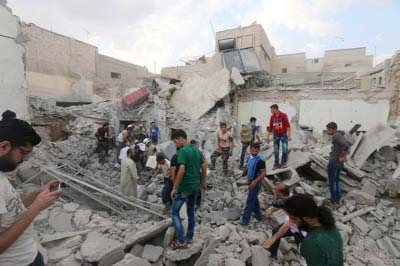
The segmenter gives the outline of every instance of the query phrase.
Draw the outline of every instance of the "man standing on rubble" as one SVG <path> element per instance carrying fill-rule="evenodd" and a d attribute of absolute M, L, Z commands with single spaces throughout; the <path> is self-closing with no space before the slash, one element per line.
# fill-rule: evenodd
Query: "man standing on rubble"
<path fill-rule="evenodd" d="M 264 160 L 259 156 L 260 147 L 260 143 L 253 143 L 251 146 L 251 156 L 248 161 L 245 169 L 243 173 L 243 177 L 247 175 L 248 187 L 249 190 L 247 199 L 246 204 L 242 218 L 242 224 L 246 226 L 249 225 L 250 219 L 253 212 L 255 213 L 256 217 L 259 222 L 262 220 L 262 216 L 258 196 L 261 189 L 261 182 L 266 175 L 266 164 Z"/>
<path fill-rule="evenodd" d="M 150 131 L 152 142 L 156 145 L 158 144 L 159 134 L 159 127 L 155 124 L 157 123 L 153 122 L 151 124 Z"/>
<path fill-rule="evenodd" d="M 287 168 L 288 152 L 288 143 L 291 139 L 290 122 L 289 124 L 288 116 L 284 113 L 280 111 L 277 103 L 270 106 L 272 114 L 270 118 L 269 127 L 266 139 L 267 143 L 270 143 L 270 136 L 273 132 L 274 155 L 274 159 L 275 159 L 274 163 L 273 170 L 280 168 Z M 280 164 L 279 158 L 280 156 L 280 145 L 282 142 L 282 159 Z"/>
<path fill-rule="evenodd" d="M 172 220 L 175 227 L 177 240 L 172 244 L 174 249 L 183 249 L 188 247 L 187 245 L 193 242 L 195 223 L 195 206 L 196 196 L 200 187 L 205 188 L 206 186 L 206 181 L 204 177 L 200 182 L 200 165 L 202 164 L 200 152 L 197 148 L 189 144 L 185 131 L 179 129 L 172 134 L 171 139 L 179 149 L 178 156 L 179 169 L 175 179 L 173 188 L 171 192 L 171 197 L 173 200 L 171 211 Z M 184 231 L 179 213 L 181 208 L 184 203 L 186 203 L 188 219 L 188 229 L 185 237 Z"/>
<path fill-rule="evenodd" d="M 239 169 L 242 170 L 244 165 L 245 156 L 248 148 L 251 144 L 255 142 L 256 138 L 258 143 L 261 143 L 260 136 L 259 138 L 258 132 L 258 128 L 256 124 L 257 119 L 255 117 L 251 117 L 250 120 L 250 124 L 248 125 L 244 124 L 242 125 L 242 129 L 240 133 L 240 136 L 242 144 L 242 149 L 240 159 Z"/>
<path fill-rule="evenodd" d="M 332 136 L 332 145 L 330 155 L 329 157 L 328 170 L 329 183 L 331 196 L 331 202 L 335 208 L 340 204 L 341 195 L 340 186 L 340 173 L 344 163 L 347 161 L 347 155 L 349 151 L 350 146 L 345 137 L 341 133 L 337 131 L 337 125 L 335 122 L 331 122 L 326 125 L 326 131 L 328 135 Z"/>
<path fill-rule="evenodd" d="M 105 163 L 105 159 L 108 154 L 109 144 L 109 127 L 108 129 L 109 124 L 107 123 L 105 123 L 104 125 L 97 130 L 96 135 L 98 147 L 99 159 L 99 163 L 103 164 Z"/>
<path fill-rule="evenodd" d="M 137 169 L 135 163 L 133 159 L 133 150 L 128 148 L 127 152 L 127 156 L 121 160 L 121 173 L 120 188 L 121 192 L 127 196 L 130 196 L 137 197 L 137 182 L 138 176 Z"/>
<path fill-rule="evenodd" d="M 225 175 L 228 173 L 228 160 L 230 156 L 232 156 L 233 149 L 234 147 L 234 143 L 233 138 L 230 132 L 228 131 L 226 123 L 222 122 L 221 124 L 220 122 L 220 129 L 218 133 L 217 142 L 217 148 L 213 153 L 211 156 L 211 165 L 210 169 L 215 171 L 215 164 L 218 157 L 222 156 L 223 164 L 223 171 Z"/>
<path fill-rule="evenodd" d="M 52 205 L 62 192 L 59 190 L 51 191 L 49 188 L 60 181 L 56 180 L 53 181 L 33 192 L 27 194 L 20 197 L 9 181 L 6 173 L 14 170 L 24 161 L 28 159 L 34 147 L 40 143 L 41 139 L 32 127 L 27 122 L 17 119 L 0 121 L 0 265 L 5 266 L 27 265 L 38 266 L 44 266 L 43 256 L 38 251 L 36 244 L 33 237 L 34 233 L 32 223 L 35 218 L 39 213 Z"/>

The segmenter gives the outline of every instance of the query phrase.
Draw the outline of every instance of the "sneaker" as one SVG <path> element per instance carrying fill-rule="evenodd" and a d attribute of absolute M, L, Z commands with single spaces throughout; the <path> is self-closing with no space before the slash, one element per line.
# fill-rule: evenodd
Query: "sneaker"
<path fill-rule="evenodd" d="M 282 163 L 281 166 L 281 168 L 287 168 L 288 167 L 287 163 Z"/>
<path fill-rule="evenodd" d="M 273 168 L 271 169 L 274 170 L 281 168 L 282 167 L 278 164 L 274 164 Z"/>

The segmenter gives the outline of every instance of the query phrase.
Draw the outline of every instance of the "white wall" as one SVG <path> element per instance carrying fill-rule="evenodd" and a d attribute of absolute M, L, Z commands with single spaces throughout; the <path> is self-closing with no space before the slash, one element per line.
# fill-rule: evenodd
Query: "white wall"
<path fill-rule="evenodd" d="M 17 118 L 29 119 L 27 104 L 25 84 L 25 78 L 23 58 L 25 50 L 20 44 L 16 43 L 14 39 L 7 38 L 0 36 L 0 90 L 1 94 L 0 101 L 0 114 L 6 110 L 9 109 L 17 113 Z M 20 25 L 18 17 L 12 15 L 11 11 L 0 3 L 0 34 L 14 38 L 18 36 L 20 32 Z"/>
<path fill-rule="evenodd" d="M 361 130 L 368 130 L 378 123 L 386 123 L 389 116 L 390 106 L 389 100 L 380 100 L 375 103 L 369 103 L 363 100 L 300 100 L 300 117 L 299 124 L 313 127 L 315 132 L 321 134 L 326 128 L 326 124 L 332 121 L 337 122 L 339 130 L 349 130 L 356 124 L 362 124 Z"/>
<path fill-rule="evenodd" d="M 286 103 L 273 102 L 255 101 L 250 102 L 239 102 L 238 111 L 238 127 L 240 128 L 242 124 L 246 124 L 249 123 L 250 117 L 257 117 L 257 123 L 261 128 L 261 132 L 266 132 L 266 129 L 269 123 L 269 119 L 271 115 L 270 108 L 271 104 L 278 104 L 280 110 L 285 112 L 288 116 L 290 122 L 297 112 L 296 108 Z"/>

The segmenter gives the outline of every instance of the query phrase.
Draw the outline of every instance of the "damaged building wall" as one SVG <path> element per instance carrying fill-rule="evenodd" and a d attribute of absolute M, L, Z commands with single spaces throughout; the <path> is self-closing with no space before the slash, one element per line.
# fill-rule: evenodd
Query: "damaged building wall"
<path fill-rule="evenodd" d="M 362 124 L 362 129 L 366 130 L 378 123 L 386 123 L 389 115 L 390 105 L 390 99 L 393 93 L 388 90 L 373 90 L 347 89 L 340 87 L 274 87 L 251 89 L 243 90 L 239 91 L 239 97 L 238 124 L 247 123 L 249 118 L 253 113 L 258 119 L 258 124 L 261 125 L 264 133 L 270 114 L 269 106 L 274 102 L 281 106 L 283 111 L 289 114 L 293 113 L 297 114 L 291 118 L 292 123 L 305 126 L 314 127 L 314 134 L 322 135 L 326 124 L 332 120 L 338 123 L 340 129 L 348 130 L 357 123 Z"/>
<path fill-rule="evenodd" d="M 274 59 L 272 65 L 272 74 L 278 74 L 295 73 L 299 72 L 301 73 L 305 72 L 305 53 L 298 53 L 296 54 L 278 55 L 274 57 Z"/>
<path fill-rule="evenodd" d="M 380 100 L 375 103 L 369 103 L 364 100 L 346 100 L 343 99 L 339 100 L 300 100 L 299 119 L 299 124 L 313 127 L 316 132 L 322 133 L 326 128 L 326 124 L 332 121 L 337 122 L 340 129 L 348 131 L 356 124 L 362 124 L 361 130 L 365 130 L 367 131 L 377 124 L 381 123 L 385 124 L 388 119 L 390 108 L 390 104 L 389 100 Z"/>
<path fill-rule="evenodd" d="M 95 46 L 61 35 L 39 27 L 33 24 L 23 24 L 22 28 L 22 32 L 29 37 L 30 41 L 26 44 L 26 71 L 29 93 L 31 95 L 35 95 L 47 98 L 53 98 L 57 100 L 68 101 L 76 101 L 91 102 L 93 93 L 93 81 L 96 71 L 95 61 L 97 50 Z"/>
<path fill-rule="evenodd" d="M 356 72 L 357 76 L 363 75 L 373 69 L 373 55 L 366 55 L 366 47 L 360 48 L 341 49 L 325 51 L 324 61 L 323 68 L 322 72 Z"/>
<path fill-rule="evenodd" d="M 207 77 L 211 75 L 217 71 L 223 68 L 223 64 L 221 54 L 217 52 L 211 57 L 206 57 L 205 62 L 198 62 L 192 65 L 179 66 L 167 67 L 161 69 L 161 75 L 171 78 L 182 80 L 186 80 L 194 75 L 198 75 L 203 77 Z"/>
<path fill-rule="evenodd" d="M 2 94 L 0 101 L 0 107 L 1 105 L 0 113 L 8 109 L 15 111 L 17 116 L 23 119 L 29 119 L 26 94 L 25 81 L 25 74 L 23 58 L 25 51 L 23 46 L 14 39 L 21 34 L 19 18 L 13 15 L 11 9 L 7 8 L 4 3 L 0 0 L 0 26 L 1 24 L 0 33 L 0 58 L 0 90 Z"/>
<path fill-rule="evenodd" d="M 123 89 L 131 88 L 136 87 L 141 87 L 143 78 L 149 76 L 149 72 L 146 67 L 133 64 L 100 54 L 97 54 L 96 67 L 96 79 L 95 83 L 96 91 L 103 91 L 104 95 L 100 95 L 106 98 L 112 98 L 113 93 L 110 90 L 117 87 Z"/>

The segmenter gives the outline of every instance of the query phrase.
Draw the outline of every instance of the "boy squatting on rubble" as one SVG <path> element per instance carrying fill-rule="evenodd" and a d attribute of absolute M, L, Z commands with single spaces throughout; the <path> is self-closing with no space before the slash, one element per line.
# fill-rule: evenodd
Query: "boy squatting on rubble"
<path fill-rule="evenodd" d="M 63 190 L 51 190 L 51 186 L 59 184 L 59 180 L 54 180 L 33 192 L 20 197 L 8 179 L 8 177 L 5 173 L 15 170 L 22 162 L 27 160 L 32 152 L 33 148 L 41 142 L 41 138 L 27 122 L 17 119 L 0 121 L 0 266 L 44 266 L 43 255 L 39 252 L 33 237 L 33 227 L 31 223 L 40 212 L 50 207 L 61 194 Z"/>

